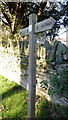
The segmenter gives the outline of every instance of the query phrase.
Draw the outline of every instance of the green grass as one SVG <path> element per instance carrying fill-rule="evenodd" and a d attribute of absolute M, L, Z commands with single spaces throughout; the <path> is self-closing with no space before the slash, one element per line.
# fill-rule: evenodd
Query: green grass
<path fill-rule="evenodd" d="M 12 119 L 17 120 L 24 120 L 24 118 L 28 118 L 27 113 L 28 115 L 28 107 L 27 109 L 28 105 L 28 94 L 27 90 L 25 90 L 19 85 L 14 82 L 11 82 L 7 79 L 1 76 L 0 77 L 0 99 L 2 99 L 0 106 L 0 109 L 2 113 L 2 116 L 3 120 L 14 120 Z M 43 96 L 41 97 L 37 95 L 36 98 L 36 112 L 35 110 L 37 120 L 39 119 L 41 120 L 45 120 L 45 117 L 47 120 L 47 118 L 51 119 L 49 118 L 54 118 L 54 119 L 55 120 L 55 118 L 58 118 L 58 120 L 59 120 L 60 117 L 60 119 L 61 120 L 61 118 L 65 118 L 64 119 L 68 117 L 67 115 L 68 113 L 68 107 L 64 106 L 60 106 L 59 104 L 55 104 L 50 101 L 46 100 Z M 2 91 L 2 96 L 1 94 Z"/>
<path fill-rule="evenodd" d="M 2 82 L 2 88 L 0 88 L 2 92 L 2 103 L 0 107 L 2 107 L 3 105 L 4 109 L 3 111 L 2 109 L 2 117 L 5 118 L 9 118 L 7 119 L 12 118 L 19 118 L 17 119 L 23 118 L 27 118 L 27 105 L 28 107 L 27 102 L 28 95 L 27 90 L 25 90 L 19 85 L 14 82 L 10 82 L 9 80 L 4 78 L 5 77 L 0 76 L 0 82 Z M 0 91 L 0 95 L 1 97 L 1 93 Z"/>

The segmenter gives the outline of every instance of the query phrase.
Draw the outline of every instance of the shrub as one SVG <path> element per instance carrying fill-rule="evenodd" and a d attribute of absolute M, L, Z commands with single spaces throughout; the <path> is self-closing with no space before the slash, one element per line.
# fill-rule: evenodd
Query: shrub
<path fill-rule="evenodd" d="M 68 116 L 67 117 L 68 111 L 68 107 L 67 106 L 63 106 L 55 103 L 51 103 L 53 102 L 47 100 L 46 98 L 42 98 L 37 104 L 37 108 L 39 109 L 38 114 L 37 116 L 41 119 L 43 120 L 47 119 L 46 120 L 50 119 L 51 120 L 51 118 L 53 118 L 57 120 L 59 120 L 60 117 L 60 120 L 63 118 L 65 120 Z"/>
<path fill-rule="evenodd" d="M 55 74 L 52 78 L 51 76 L 50 83 L 50 88 L 48 93 L 51 94 L 59 94 L 59 95 L 67 97 L 67 94 L 66 96 L 68 89 L 68 71 L 64 70 L 66 71 L 58 71 L 56 76 Z"/>

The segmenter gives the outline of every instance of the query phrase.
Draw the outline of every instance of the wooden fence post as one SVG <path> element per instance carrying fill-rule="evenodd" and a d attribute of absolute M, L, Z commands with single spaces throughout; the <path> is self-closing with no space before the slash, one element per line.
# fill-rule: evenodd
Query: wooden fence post
<path fill-rule="evenodd" d="M 36 94 L 35 96 L 36 92 L 36 49 L 37 39 L 36 41 L 37 37 L 35 33 L 35 24 L 37 21 L 37 16 L 35 14 L 31 14 L 29 17 L 29 88 L 28 93 L 29 91 L 28 96 L 28 118 L 31 118 L 29 119 L 34 118 L 35 118 L 35 98 Z"/>

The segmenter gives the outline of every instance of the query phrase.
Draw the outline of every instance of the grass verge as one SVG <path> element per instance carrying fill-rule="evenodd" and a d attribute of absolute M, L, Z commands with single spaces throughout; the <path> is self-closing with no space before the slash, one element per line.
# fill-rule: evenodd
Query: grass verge
<path fill-rule="evenodd" d="M 0 95 L 1 97 L 2 95 L 2 101 L 0 106 L 0 110 L 2 113 L 2 118 L 4 119 L 5 118 L 9 119 L 10 118 L 17 118 L 15 119 L 20 118 L 18 119 L 23 118 L 21 119 L 26 118 L 27 118 L 27 99 L 28 95 L 27 90 L 25 90 L 19 85 L 14 82 L 10 82 L 9 80 L 4 78 L 5 77 L 0 76 L 0 80 L 2 83 L 2 90 L 0 87 L 2 94 L 1 96 L 1 92 Z"/>
<path fill-rule="evenodd" d="M 28 94 L 27 90 L 25 90 L 19 85 L 14 82 L 11 82 L 7 79 L 2 76 L 0 76 L 0 83 L 2 83 L 2 85 L 0 87 L 0 101 L 1 99 L 0 108 L 0 113 L 2 113 L 2 120 L 23 120 L 27 118 L 28 118 L 27 113 L 28 113 L 28 109 L 27 106 L 28 108 L 27 102 L 28 104 Z M 68 106 L 58 105 L 60 104 L 55 104 L 50 101 L 49 101 L 45 98 L 44 98 L 42 94 L 42 97 L 41 97 L 37 95 L 36 98 L 36 112 L 35 110 L 37 120 L 43 120 L 48 119 L 52 120 L 51 119 L 57 120 L 61 119 L 60 120 L 62 119 L 66 120 L 68 117 Z M 1 115 L 0 117 L 1 119 Z"/>

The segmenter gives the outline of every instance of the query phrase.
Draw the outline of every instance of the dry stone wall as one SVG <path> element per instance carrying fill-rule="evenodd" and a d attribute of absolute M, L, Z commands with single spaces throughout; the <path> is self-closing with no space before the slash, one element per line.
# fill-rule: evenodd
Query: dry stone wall
<path fill-rule="evenodd" d="M 25 66 L 26 62 L 27 62 L 27 57 L 22 56 L 24 57 L 21 56 L 23 55 L 19 55 L 15 56 L 13 53 L 7 52 L 6 51 L 4 48 L 0 47 L 0 74 L 12 81 L 14 81 L 18 83 L 19 84 L 21 84 L 25 89 L 27 87 L 28 77 L 28 66 L 29 65 Z M 23 59 L 23 58 L 26 59 L 26 60 L 23 64 L 22 58 Z M 26 67 L 26 68 L 27 69 L 23 69 L 22 65 L 23 66 L 25 67 L 23 68 L 25 68 Z"/>
<path fill-rule="evenodd" d="M 55 40 L 53 41 L 53 45 L 50 45 L 48 41 L 45 41 L 44 47 L 46 48 L 47 52 L 47 58 L 52 62 L 56 64 L 61 64 L 67 61 L 68 61 L 68 48 L 63 44 L 59 41 Z"/>

